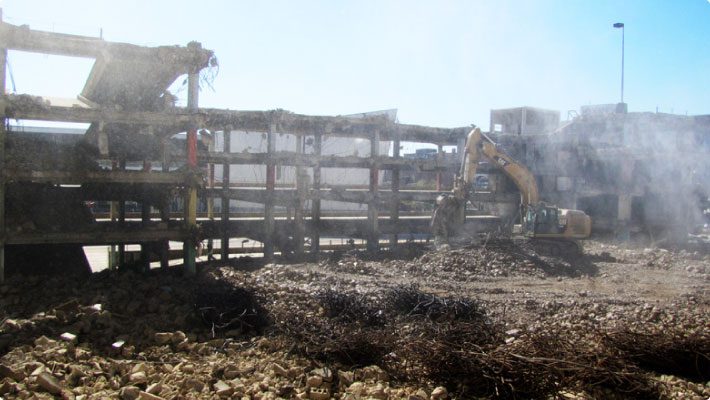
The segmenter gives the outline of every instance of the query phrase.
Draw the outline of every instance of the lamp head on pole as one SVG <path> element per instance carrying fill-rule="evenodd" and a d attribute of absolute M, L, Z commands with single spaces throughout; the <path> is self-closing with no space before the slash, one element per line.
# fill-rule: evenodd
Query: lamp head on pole
<path fill-rule="evenodd" d="M 620 23 L 621 22 L 617 23 L 614 23 L 613 26 L 615 28 L 622 28 L 624 27 L 624 23 Z"/>

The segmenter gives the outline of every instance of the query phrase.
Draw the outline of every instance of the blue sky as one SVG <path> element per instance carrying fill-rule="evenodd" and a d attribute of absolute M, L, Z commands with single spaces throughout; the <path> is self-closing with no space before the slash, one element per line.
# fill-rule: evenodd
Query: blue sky
<path fill-rule="evenodd" d="M 709 0 L 542 1 L 374 1 L 110 1 L 104 0 L 78 1 L 0 0 L 6 22 L 29 25 L 36 29 L 96 36 L 103 30 L 104 39 L 147 45 L 184 45 L 194 39 L 216 52 L 221 66 L 213 88 L 201 92 L 201 106 L 255 110 L 280 108 L 304 114 L 333 115 L 397 108 L 400 122 L 447 127 L 477 124 L 487 129 L 490 109 L 527 105 L 559 110 L 565 118 L 568 110 L 578 110 L 580 105 L 619 102 L 620 88 L 621 30 L 612 28 L 613 22 L 624 22 L 626 46 L 625 99 L 631 111 L 654 111 L 710 115 L 710 4 Z M 17 92 L 72 97 L 79 92 L 92 64 L 89 60 L 11 52 L 9 57 Z"/>

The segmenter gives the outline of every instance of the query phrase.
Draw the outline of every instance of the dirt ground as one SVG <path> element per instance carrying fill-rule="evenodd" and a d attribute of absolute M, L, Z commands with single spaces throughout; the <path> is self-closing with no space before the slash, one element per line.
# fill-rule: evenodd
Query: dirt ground
<path fill-rule="evenodd" d="M 261 264 L 258 260 L 240 259 L 230 265 L 204 264 L 196 278 L 183 277 L 178 268 L 141 275 L 130 272 L 103 271 L 88 278 L 14 276 L 0 287 L 0 378 L 0 395 L 5 398 L 150 399 L 253 398 L 367 399 L 522 398 L 655 398 L 706 399 L 710 397 L 710 257 L 706 251 L 633 247 L 595 241 L 585 243 L 585 255 L 569 259 L 538 256 L 531 248 L 504 241 L 491 242 L 443 251 L 407 246 L 396 254 L 371 257 L 355 252 L 325 255 L 317 262 Z"/>

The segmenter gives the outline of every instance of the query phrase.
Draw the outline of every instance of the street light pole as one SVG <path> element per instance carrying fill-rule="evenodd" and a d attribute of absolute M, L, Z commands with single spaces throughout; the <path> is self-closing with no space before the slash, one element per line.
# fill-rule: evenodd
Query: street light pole
<path fill-rule="evenodd" d="M 614 23 L 613 26 L 615 28 L 621 28 L 622 30 L 622 47 L 621 68 L 621 102 L 623 105 L 624 101 L 624 23 Z"/>

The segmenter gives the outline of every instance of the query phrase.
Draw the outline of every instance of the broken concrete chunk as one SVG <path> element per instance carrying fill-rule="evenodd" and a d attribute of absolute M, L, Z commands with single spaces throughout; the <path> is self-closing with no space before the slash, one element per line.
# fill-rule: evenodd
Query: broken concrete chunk
<path fill-rule="evenodd" d="M 354 373 L 351 371 L 346 371 L 338 370 L 338 374 L 339 384 L 346 387 L 350 385 L 354 382 L 355 378 L 354 377 Z"/>
<path fill-rule="evenodd" d="M 20 323 L 16 320 L 12 319 L 6 319 L 0 326 L 3 330 L 7 331 L 8 330 L 17 330 L 21 328 L 21 327 Z"/>
<path fill-rule="evenodd" d="M 163 387 L 162 383 L 158 382 L 152 384 L 147 387 L 146 392 L 150 394 L 157 395 L 159 395 L 163 388 Z"/>
<path fill-rule="evenodd" d="M 147 383 L 147 377 L 145 372 L 144 371 L 141 371 L 133 373 L 129 376 L 128 382 L 133 385 L 141 385 Z"/>
<path fill-rule="evenodd" d="M 345 392 L 352 394 L 356 396 L 360 396 L 363 392 L 364 390 L 364 386 L 363 382 L 357 381 L 358 382 L 353 382 L 348 388 Z"/>
<path fill-rule="evenodd" d="M 205 384 L 203 382 L 196 379 L 188 379 L 186 382 L 187 386 L 191 388 L 193 390 L 197 392 L 201 392 L 204 388 Z"/>
<path fill-rule="evenodd" d="M 60 335 L 60 337 L 63 341 L 71 343 L 76 343 L 77 339 L 77 335 L 67 332 L 64 333 Z"/>
<path fill-rule="evenodd" d="M 184 351 L 188 352 L 195 348 L 195 344 L 190 342 L 187 338 L 181 342 L 178 343 L 175 347 L 176 349 L 180 351 Z"/>
<path fill-rule="evenodd" d="M 154 338 L 156 343 L 160 345 L 169 344 L 172 340 L 173 334 L 168 332 L 157 332 L 159 333 L 155 333 Z"/>
<path fill-rule="evenodd" d="M 86 377 L 86 373 L 79 367 L 74 365 L 70 367 L 70 371 L 69 378 L 71 382 L 75 383 L 79 382 L 80 379 Z"/>
<path fill-rule="evenodd" d="M 277 363 L 273 363 L 272 368 L 275 374 L 282 377 L 289 378 L 289 374 L 288 370 L 287 370 L 279 364 Z"/>
<path fill-rule="evenodd" d="M 367 392 L 368 396 L 373 398 L 375 399 L 384 400 L 388 397 L 385 391 L 385 387 L 382 383 L 378 383 L 372 387 L 368 388 Z"/>
<path fill-rule="evenodd" d="M 321 377 L 324 382 L 332 382 L 333 378 L 333 372 L 330 368 L 326 367 L 321 368 L 315 369 L 311 371 L 311 375 L 316 375 Z"/>
<path fill-rule="evenodd" d="M 231 380 L 240 376 L 240 373 L 238 369 L 235 365 L 230 365 L 225 368 L 224 373 L 224 378 L 230 380 Z"/>
<path fill-rule="evenodd" d="M 138 398 L 140 391 L 141 390 L 137 387 L 133 386 L 128 386 L 121 388 L 119 392 L 119 397 L 123 400 L 134 400 Z"/>
<path fill-rule="evenodd" d="M 48 347 L 53 345 L 56 344 L 56 341 L 52 340 L 43 335 L 36 339 L 35 338 L 34 345 L 37 346 L 44 347 Z"/>
<path fill-rule="evenodd" d="M 178 344 L 187 340 L 187 337 L 185 333 L 181 331 L 177 331 L 172 334 L 172 335 L 171 339 L 173 344 Z"/>
<path fill-rule="evenodd" d="M 46 372 L 47 369 L 46 368 L 43 364 L 40 364 L 36 366 L 32 365 L 34 368 L 30 375 L 30 376 L 35 377 L 44 372 Z"/>
<path fill-rule="evenodd" d="M 311 389 L 308 395 L 308 398 L 312 400 L 326 400 L 330 399 L 330 390 L 322 388 L 311 388 Z"/>
<path fill-rule="evenodd" d="M 317 375 L 312 375 L 307 378 L 306 385 L 313 388 L 321 386 L 323 382 L 323 378 L 321 376 Z"/>
<path fill-rule="evenodd" d="M 363 368 L 361 371 L 363 381 L 368 381 L 372 380 L 377 381 L 381 381 L 385 382 L 389 381 L 389 377 L 387 373 L 379 367 L 374 365 Z"/>
<path fill-rule="evenodd" d="M 223 381 L 219 380 L 214 384 L 213 385 L 215 392 L 219 397 L 225 398 L 229 397 L 233 394 L 234 390 L 233 388 Z"/>
<path fill-rule="evenodd" d="M 164 400 L 164 398 L 157 395 L 142 391 L 139 394 L 139 399 L 142 400 Z"/>
<path fill-rule="evenodd" d="M 22 381 L 25 377 L 24 372 L 20 370 L 16 370 L 10 367 L 0 363 L 0 377 L 13 379 L 17 382 Z"/>
<path fill-rule="evenodd" d="M 46 372 L 43 372 L 37 375 L 37 384 L 43 389 L 48 392 L 52 394 L 60 394 L 62 391 L 62 387 L 57 379 L 52 375 Z"/>
<path fill-rule="evenodd" d="M 440 387 L 437 387 L 432 391 L 430 399 L 433 400 L 439 400 L 446 399 L 448 396 L 448 392 L 446 388 L 442 386 L 438 386 Z"/>

